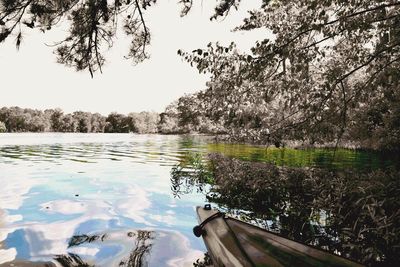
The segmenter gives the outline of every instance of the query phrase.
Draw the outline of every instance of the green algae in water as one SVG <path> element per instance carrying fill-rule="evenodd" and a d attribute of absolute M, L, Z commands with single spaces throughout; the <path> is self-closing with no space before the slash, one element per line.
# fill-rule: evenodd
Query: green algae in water
<path fill-rule="evenodd" d="M 386 153 L 374 151 L 337 148 L 339 149 L 325 148 L 299 149 L 256 146 L 241 144 L 212 143 L 207 145 L 207 151 L 210 153 L 220 153 L 226 156 L 248 161 L 266 162 L 275 164 L 279 166 L 296 167 L 313 167 L 339 169 L 351 168 L 360 169 L 374 169 L 385 168 L 391 166 L 398 167 L 400 160 L 398 155 L 391 153 Z"/>

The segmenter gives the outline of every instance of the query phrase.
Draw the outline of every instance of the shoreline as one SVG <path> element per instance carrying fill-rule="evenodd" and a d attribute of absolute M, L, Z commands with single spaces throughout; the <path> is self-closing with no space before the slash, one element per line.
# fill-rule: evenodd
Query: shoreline
<path fill-rule="evenodd" d="M 120 133 L 116 132 L 111 133 L 101 132 L 57 132 L 53 131 L 39 132 L 22 131 L 18 132 L 0 132 L 0 135 L 35 134 L 42 135 L 46 134 L 87 135 L 132 135 L 143 136 L 147 135 L 162 136 L 189 136 L 210 138 L 214 142 L 235 145 L 244 145 L 256 147 L 273 148 L 282 148 L 299 150 L 318 149 L 344 149 L 360 151 L 370 151 L 377 152 L 398 151 L 395 149 L 382 149 L 373 145 L 364 145 L 360 142 L 356 141 L 346 141 L 348 140 L 341 141 L 337 146 L 336 142 L 331 142 L 310 144 L 305 141 L 287 140 L 282 140 L 282 145 L 278 147 L 271 143 L 269 144 L 263 144 L 254 142 L 242 141 L 233 141 L 229 140 L 229 135 L 225 134 L 211 134 L 194 132 L 192 133 L 159 133 L 161 132 L 153 133 L 139 133 L 131 132 L 127 133 L 121 132 Z"/>

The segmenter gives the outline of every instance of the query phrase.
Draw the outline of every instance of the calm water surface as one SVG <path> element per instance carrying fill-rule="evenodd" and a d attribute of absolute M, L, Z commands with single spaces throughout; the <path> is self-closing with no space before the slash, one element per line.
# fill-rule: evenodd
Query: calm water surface
<path fill-rule="evenodd" d="M 195 207 L 204 204 L 205 198 L 204 194 L 193 192 L 176 199 L 171 192 L 170 172 L 172 167 L 185 159 L 189 154 L 216 152 L 247 160 L 261 160 L 283 165 L 302 167 L 309 166 L 343 168 L 374 168 L 393 163 L 388 159 L 377 154 L 347 150 L 309 150 L 271 149 L 242 145 L 213 144 L 211 138 L 203 137 L 118 134 L 0 134 L 0 180 L 1 184 L 0 199 L 0 264 L 15 260 L 48 261 L 71 259 L 99 266 L 129 266 L 140 258 L 150 266 L 190 266 L 198 258 L 202 258 L 205 248 L 201 240 L 193 236 L 192 227 L 196 224 Z"/>

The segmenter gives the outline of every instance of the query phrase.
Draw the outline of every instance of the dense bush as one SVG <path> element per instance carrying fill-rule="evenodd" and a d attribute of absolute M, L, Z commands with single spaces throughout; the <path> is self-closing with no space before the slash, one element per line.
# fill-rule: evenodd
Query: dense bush
<path fill-rule="evenodd" d="M 179 169 L 174 168 L 173 175 L 176 188 L 175 192 L 185 192 L 184 186 L 191 187 L 196 186 L 203 191 L 207 187 L 207 183 L 211 183 L 211 188 L 206 191 L 207 199 L 232 212 L 242 219 L 258 223 L 289 238 L 307 243 L 334 252 L 361 262 L 369 266 L 395 266 L 400 254 L 400 172 L 394 169 L 367 171 L 342 170 L 338 171 L 307 168 L 298 168 L 278 167 L 268 163 L 242 161 L 225 157 L 218 154 L 211 154 L 209 158 L 209 165 L 197 164 L 198 170 L 179 174 Z"/>

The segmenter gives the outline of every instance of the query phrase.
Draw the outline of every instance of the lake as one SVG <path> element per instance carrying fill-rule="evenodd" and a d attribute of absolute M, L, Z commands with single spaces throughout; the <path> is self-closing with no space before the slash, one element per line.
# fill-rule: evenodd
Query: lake
<path fill-rule="evenodd" d="M 192 229 L 197 223 L 194 207 L 205 204 L 205 195 L 196 191 L 176 197 L 171 190 L 171 169 L 190 155 L 217 152 L 244 160 L 272 162 L 280 166 L 338 168 L 376 168 L 397 163 L 395 159 L 371 152 L 340 149 L 336 151 L 320 149 L 301 150 L 268 148 L 255 146 L 214 143 L 211 137 L 197 136 L 179 136 L 116 134 L 62 134 L 48 133 L 36 134 L 30 133 L 16 134 L 0 134 L 0 178 L 2 189 L 0 193 L 0 264 L 15 260 L 32 261 L 85 262 L 99 266 L 132 266 L 132 262 L 142 259 L 150 266 L 191 266 L 196 259 L 202 258 L 205 251 L 204 243 L 192 234 Z"/>

